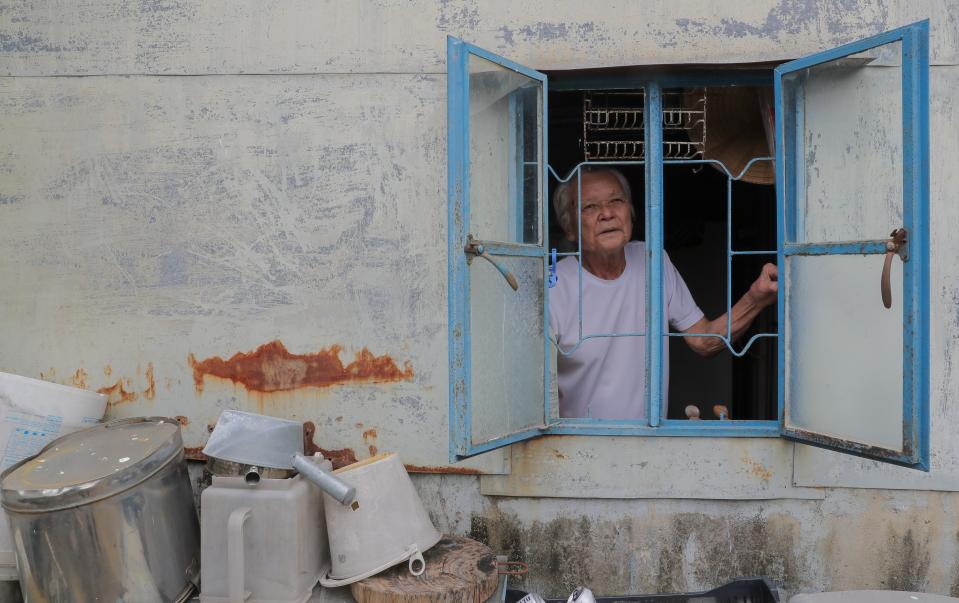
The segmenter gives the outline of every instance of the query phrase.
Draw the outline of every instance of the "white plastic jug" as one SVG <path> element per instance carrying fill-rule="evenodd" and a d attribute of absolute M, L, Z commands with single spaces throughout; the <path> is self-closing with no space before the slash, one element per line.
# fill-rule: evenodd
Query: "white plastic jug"
<path fill-rule="evenodd" d="M 7 373 L 0 372 L 0 472 L 22 460 L 38 453 L 47 444 L 64 435 L 92 426 L 101 420 L 106 409 L 107 397 L 95 392 Z M 16 558 L 6 513 L 0 508 L 0 580 L 17 580 Z"/>
<path fill-rule="evenodd" d="M 253 484 L 244 477 L 213 477 L 211 486 L 205 489 L 201 497 L 201 603 L 302 603 L 308 600 L 317 581 L 329 569 L 329 554 L 322 491 L 298 475 L 287 479 L 261 479 Z M 313 460 L 328 471 L 332 469 L 331 463 L 318 456 Z"/>

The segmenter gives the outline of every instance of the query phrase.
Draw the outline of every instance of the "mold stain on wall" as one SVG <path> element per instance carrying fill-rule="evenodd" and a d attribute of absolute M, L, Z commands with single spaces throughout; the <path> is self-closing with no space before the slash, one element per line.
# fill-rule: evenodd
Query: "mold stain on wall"
<path fill-rule="evenodd" d="M 495 504 L 482 514 L 471 517 L 470 537 L 485 542 L 511 559 L 526 562 L 531 570 L 515 587 L 540 593 L 546 596 L 563 596 L 579 585 L 591 585 L 598 596 L 635 592 L 687 592 L 705 585 L 717 586 L 744 576 L 764 576 L 786 589 L 796 589 L 802 582 L 805 571 L 799 521 L 786 514 L 721 515 L 693 512 L 599 520 L 586 513 L 524 523 L 511 513 L 502 512 Z"/>
<path fill-rule="evenodd" d="M 390 355 L 376 356 L 365 347 L 355 354 L 354 360 L 345 366 L 340 359 L 341 345 L 333 345 L 316 353 L 296 354 L 290 353 L 282 342 L 275 340 L 258 347 L 255 351 L 237 353 L 227 359 L 217 356 L 199 360 L 191 353 L 188 358 L 188 364 L 192 367 L 196 391 L 202 393 L 205 379 L 211 377 L 230 381 L 254 392 L 267 393 L 293 390 L 306 387 L 326 387 L 348 383 L 381 383 L 413 380 L 412 364 L 408 360 L 401 369 Z"/>

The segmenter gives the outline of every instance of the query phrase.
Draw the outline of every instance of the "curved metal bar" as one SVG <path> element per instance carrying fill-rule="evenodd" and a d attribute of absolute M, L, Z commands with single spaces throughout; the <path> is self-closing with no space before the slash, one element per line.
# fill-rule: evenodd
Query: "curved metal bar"
<path fill-rule="evenodd" d="M 699 333 L 668 333 L 664 336 L 675 337 L 706 337 L 717 338 L 723 341 L 730 353 L 736 357 L 740 357 L 744 356 L 755 341 L 761 338 L 778 337 L 778 333 L 763 333 L 757 334 L 751 337 L 740 351 L 736 351 L 727 337 L 719 334 Z"/>
<path fill-rule="evenodd" d="M 606 166 L 617 165 L 644 165 L 646 161 L 640 161 L 636 160 L 632 161 L 626 160 L 620 161 L 586 161 L 576 164 L 570 171 L 565 178 L 559 176 L 557 172 L 551 166 L 547 166 L 548 171 L 552 173 L 553 177 L 560 183 L 565 183 L 571 180 L 574 174 L 576 174 L 582 167 L 594 165 Z"/>
<path fill-rule="evenodd" d="M 729 179 L 739 181 L 752 166 L 755 163 L 761 161 L 774 161 L 773 157 L 758 157 L 750 160 L 738 175 L 733 176 L 725 164 L 718 160 L 714 159 L 692 160 L 664 160 L 663 164 L 677 165 L 681 164 L 694 165 L 710 164 L 719 166 Z"/>
<path fill-rule="evenodd" d="M 582 336 L 580 338 L 573 347 L 567 350 L 563 350 L 556 341 L 551 338 L 548 338 L 561 356 L 569 356 L 576 352 L 579 347 L 587 340 L 595 338 L 631 337 L 645 337 L 646 333 L 601 333 Z"/>
<path fill-rule="evenodd" d="M 719 166 L 729 179 L 734 179 L 728 168 L 721 161 L 714 159 L 703 159 L 701 160 L 663 160 L 663 165 L 702 165 L 709 164 Z"/>
<path fill-rule="evenodd" d="M 762 333 L 752 336 L 741 350 L 737 351 L 732 344 L 725 336 L 720 334 L 700 333 L 665 333 L 664 336 L 673 337 L 694 337 L 717 338 L 723 341 L 730 353 L 737 357 L 741 357 L 745 355 L 756 340 L 763 338 L 774 338 L 779 336 L 775 333 Z M 563 350 L 556 341 L 550 338 L 549 341 L 561 356 L 569 356 L 576 352 L 581 345 L 587 340 L 595 338 L 632 337 L 645 337 L 646 333 L 601 333 L 583 336 L 573 347 L 567 350 Z"/>
<path fill-rule="evenodd" d="M 733 180 L 740 180 L 751 167 L 755 163 L 761 161 L 774 161 L 774 158 L 770 157 L 758 157 L 750 160 L 742 170 Z"/>
<path fill-rule="evenodd" d="M 774 161 L 774 157 L 757 157 L 750 160 L 738 175 L 733 175 L 728 168 L 722 161 L 714 159 L 690 160 L 663 160 L 663 164 L 676 165 L 684 164 L 687 165 L 700 165 L 709 164 L 719 166 L 724 173 L 732 180 L 739 181 L 748 171 L 754 163 L 762 161 Z M 596 165 L 606 166 L 615 165 L 644 165 L 646 161 L 587 161 L 581 162 L 574 166 L 565 178 L 560 176 L 551 166 L 547 165 L 547 169 L 559 183 L 564 183 L 569 181 L 578 170 L 585 166 Z"/>

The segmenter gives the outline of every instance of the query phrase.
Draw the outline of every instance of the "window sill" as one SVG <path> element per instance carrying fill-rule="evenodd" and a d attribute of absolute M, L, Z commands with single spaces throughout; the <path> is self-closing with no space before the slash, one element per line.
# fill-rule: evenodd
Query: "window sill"
<path fill-rule="evenodd" d="M 689 437 L 654 438 L 629 437 L 581 438 L 570 434 L 541 437 L 511 446 L 511 472 L 507 475 L 481 476 L 480 488 L 483 495 L 519 497 L 618 499 L 662 499 L 754 500 L 773 499 L 821 499 L 825 495 L 822 489 L 794 487 L 792 477 L 793 443 L 776 438 L 721 438 Z"/>
<path fill-rule="evenodd" d="M 638 421 L 563 418 L 543 432 L 548 435 L 656 436 L 774 438 L 780 437 L 779 421 L 770 421 L 664 420 L 659 427 L 649 427 L 645 420 Z"/>

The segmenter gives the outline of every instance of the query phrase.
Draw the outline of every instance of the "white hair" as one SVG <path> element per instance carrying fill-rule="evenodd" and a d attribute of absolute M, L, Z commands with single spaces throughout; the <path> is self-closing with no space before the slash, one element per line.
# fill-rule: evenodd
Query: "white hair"
<path fill-rule="evenodd" d="M 554 192 L 552 201 L 560 224 L 564 232 L 571 233 L 574 229 L 574 201 L 578 187 L 577 178 L 570 178 L 569 180 L 560 184 Z M 629 205 L 631 218 L 635 211 L 632 203 L 631 190 L 629 183 L 625 176 L 616 168 L 603 166 L 582 166 L 580 173 L 580 179 L 587 174 L 595 174 L 610 173 L 617 179 Z"/>

